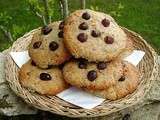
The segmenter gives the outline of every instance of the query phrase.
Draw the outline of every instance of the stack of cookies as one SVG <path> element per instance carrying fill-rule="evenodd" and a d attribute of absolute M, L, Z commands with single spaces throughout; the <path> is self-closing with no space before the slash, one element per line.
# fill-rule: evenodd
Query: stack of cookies
<path fill-rule="evenodd" d="M 29 54 L 31 59 L 28 63 L 24 64 L 20 70 L 19 74 L 20 82 L 23 86 L 31 89 L 41 94 L 46 95 L 55 95 L 60 92 L 67 88 L 71 85 L 82 89 L 93 94 L 107 99 L 114 100 L 119 99 L 133 92 L 137 87 L 140 81 L 139 78 L 139 73 L 136 67 L 129 63 L 123 60 L 123 58 L 130 54 L 133 49 L 132 41 L 115 21 L 112 17 L 106 14 L 86 9 L 84 10 L 78 10 L 73 13 L 62 22 L 55 22 L 38 30 L 33 36 L 32 40 L 29 46 Z"/>

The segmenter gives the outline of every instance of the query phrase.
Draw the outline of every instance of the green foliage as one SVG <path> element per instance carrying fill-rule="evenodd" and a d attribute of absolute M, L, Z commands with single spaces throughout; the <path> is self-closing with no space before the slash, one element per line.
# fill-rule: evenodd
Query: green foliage
<path fill-rule="evenodd" d="M 116 9 L 109 12 L 112 16 L 116 17 L 120 17 L 121 16 L 121 12 L 124 8 L 124 4 L 123 6 L 121 2 L 119 4 L 118 2 Z"/>
<path fill-rule="evenodd" d="M 42 6 L 43 4 L 42 5 L 42 0 L 27 0 L 29 6 L 31 10 L 32 11 L 37 12 L 43 15 L 45 15 L 44 10 L 44 6 Z"/>
<path fill-rule="evenodd" d="M 100 11 L 100 8 L 97 6 L 95 6 L 91 5 L 90 8 L 91 10 Z"/>
<path fill-rule="evenodd" d="M 59 4 L 59 0 L 47 0 L 48 2 L 49 7 L 48 5 L 48 11 L 49 15 L 53 20 L 57 20 L 58 17 L 58 19 L 61 18 Z M 44 0 L 26 0 L 30 9 L 33 13 L 37 12 L 42 15 L 45 16 L 45 13 Z"/>
<path fill-rule="evenodd" d="M 4 12 L 0 12 L 0 25 L 2 25 L 8 27 L 9 27 L 9 26 L 11 23 L 12 17 L 8 15 L 6 11 Z"/>
<path fill-rule="evenodd" d="M 10 31 L 12 35 L 14 40 L 21 36 L 25 33 L 35 28 L 36 28 L 41 25 L 40 22 L 40 20 L 35 17 L 28 8 L 29 8 L 27 2 L 24 1 L 26 0 L 13 0 L 15 1 L 9 0 L 5 0 L 5 2 L 0 0 L 0 25 L 4 25 L 3 26 L 6 30 L 10 30 Z M 0 30 L 0 51 L 2 51 L 11 46 L 12 44 L 12 42 L 5 36 L 3 31 Z"/>
<path fill-rule="evenodd" d="M 51 0 L 54 1 L 52 5 L 51 6 L 51 10 L 52 12 L 51 13 L 52 21 L 62 20 L 63 16 L 62 17 L 60 7 L 59 0 Z"/>
<path fill-rule="evenodd" d="M 15 24 L 13 24 L 12 29 L 13 33 L 12 31 L 13 38 L 18 38 L 18 37 L 23 35 L 23 32 L 24 34 L 27 29 L 28 31 L 30 26 L 28 25 L 24 26 L 20 26 Z"/>
<path fill-rule="evenodd" d="M 108 13 L 114 17 L 120 17 L 121 16 L 121 12 L 124 8 L 124 5 L 120 2 L 116 4 L 115 5 L 115 6 L 113 10 L 108 11 Z M 99 11 L 103 11 L 103 8 L 99 6 L 95 5 L 90 5 L 89 9 L 90 8 L 92 10 Z"/>

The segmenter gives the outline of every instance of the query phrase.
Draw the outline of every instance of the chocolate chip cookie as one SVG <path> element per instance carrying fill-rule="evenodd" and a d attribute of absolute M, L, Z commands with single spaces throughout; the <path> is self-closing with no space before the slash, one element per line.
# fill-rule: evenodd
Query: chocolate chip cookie
<path fill-rule="evenodd" d="M 70 84 L 77 87 L 91 89 L 95 90 L 96 89 L 104 89 L 109 87 L 110 86 L 115 84 L 117 82 L 114 80 L 119 79 L 122 73 L 122 66 L 121 61 L 117 60 L 116 61 L 104 62 L 92 63 L 94 62 L 87 62 L 87 60 L 83 59 L 77 59 L 79 60 L 74 60 L 69 62 L 64 66 L 63 71 L 64 79 Z"/>
<path fill-rule="evenodd" d="M 63 43 L 63 32 L 64 22 L 55 22 L 47 26 L 43 27 L 40 29 L 35 33 L 34 34 L 31 42 L 29 46 L 29 54 L 31 58 L 35 63 L 38 67 L 43 68 L 47 68 L 54 65 L 58 65 L 63 63 L 64 62 L 69 59 L 70 55 L 66 48 L 65 47 Z"/>
<path fill-rule="evenodd" d="M 120 79 L 116 79 L 116 84 L 111 86 L 108 88 L 104 90 L 92 90 L 84 89 L 87 91 L 98 96 L 111 100 L 114 100 L 122 98 L 129 94 L 133 93 L 137 87 L 140 82 L 139 75 L 139 73 L 136 67 L 131 64 L 127 62 L 124 62 L 123 69 L 123 74 L 118 78 Z"/>
<path fill-rule="evenodd" d="M 41 94 L 46 95 L 55 95 L 60 92 L 67 88 L 68 86 L 66 82 L 64 81 L 61 70 L 57 67 L 53 67 L 49 69 L 46 69 L 46 70 L 38 68 L 34 62 L 30 60 L 20 68 L 19 74 L 19 78 L 21 85 L 25 87 L 35 91 Z"/>
<path fill-rule="evenodd" d="M 123 30 L 119 27 L 112 17 L 108 15 L 103 13 L 97 12 L 90 10 L 86 9 L 84 10 L 78 10 L 72 13 L 66 20 L 64 28 L 64 42 L 67 47 L 72 55 L 77 58 L 84 58 L 90 61 L 109 61 L 113 59 L 117 56 L 119 55 L 119 53 L 123 51 L 126 46 L 126 43 L 127 37 Z"/>

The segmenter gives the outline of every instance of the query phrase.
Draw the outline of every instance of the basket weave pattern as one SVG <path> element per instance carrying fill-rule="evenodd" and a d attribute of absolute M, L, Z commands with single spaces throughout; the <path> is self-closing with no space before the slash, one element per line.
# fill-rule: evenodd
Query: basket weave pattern
<path fill-rule="evenodd" d="M 31 40 L 33 34 L 37 29 L 32 31 L 15 41 L 11 48 L 8 49 L 5 53 L 7 57 L 5 69 L 6 76 L 6 80 L 8 81 L 11 88 L 17 95 L 24 99 L 24 101 L 33 106 L 42 110 L 48 111 L 61 115 L 63 115 L 71 117 L 93 117 L 107 115 L 109 114 L 123 109 L 137 104 L 144 96 L 149 90 L 152 84 L 152 81 L 157 77 L 158 73 L 158 66 L 157 55 L 153 49 L 145 42 L 145 40 L 136 33 L 133 32 L 125 28 L 123 28 L 126 33 L 132 38 L 134 44 L 134 48 L 139 50 L 143 50 L 146 53 L 143 59 L 139 64 L 138 67 L 140 71 L 142 74 L 141 82 L 136 91 L 130 95 L 129 95 L 122 99 L 114 101 L 111 101 L 107 100 L 100 105 L 94 108 L 89 110 L 78 107 L 68 103 L 65 101 L 55 96 L 44 96 L 40 95 L 37 93 L 32 92 L 21 86 L 18 79 L 18 73 L 19 69 L 12 59 L 8 53 L 8 52 L 13 51 L 22 51 L 27 50 L 27 48 Z"/>

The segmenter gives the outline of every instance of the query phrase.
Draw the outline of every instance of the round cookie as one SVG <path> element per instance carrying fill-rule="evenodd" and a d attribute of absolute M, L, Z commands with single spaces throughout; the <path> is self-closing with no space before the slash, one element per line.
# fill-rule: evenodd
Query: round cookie
<path fill-rule="evenodd" d="M 84 89 L 87 91 L 98 96 L 111 100 L 114 100 L 122 98 L 129 94 L 133 93 L 137 87 L 140 82 L 139 75 L 139 73 L 136 67 L 131 64 L 127 62 L 124 62 L 123 74 L 121 76 L 116 82 L 116 84 L 111 86 L 108 88 L 104 90 L 97 90 L 93 91 L 95 90 Z"/>
<path fill-rule="evenodd" d="M 57 65 L 61 64 L 67 60 L 69 59 L 70 55 L 66 48 L 65 47 L 63 43 L 63 31 L 64 22 L 55 22 L 51 24 L 48 24 L 50 25 L 44 27 L 40 29 L 35 33 L 34 34 L 31 42 L 29 46 L 29 55 L 34 62 L 35 62 L 38 67 L 43 68 L 47 68 L 53 65 Z"/>
<path fill-rule="evenodd" d="M 123 30 L 119 27 L 112 17 L 108 15 L 103 13 L 97 12 L 90 10 L 87 9 L 83 10 L 78 10 L 73 13 L 66 19 L 64 29 L 64 42 L 70 52 L 74 57 L 79 58 L 84 58 L 90 61 L 109 61 L 113 59 L 119 55 L 119 53 L 123 51 L 126 46 L 126 43 L 127 37 Z"/>
<path fill-rule="evenodd" d="M 93 63 L 85 61 L 87 60 L 81 59 L 79 60 L 75 60 L 71 61 L 64 66 L 63 71 L 64 79 L 70 84 L 77 87 L 90 89 L 97 90 L 108 88 L 110 86 L 115 84 L 116 82 L 115 80 L 119 78 L 121 75 L 123 71 L 122 70 L 123 66 L 121 63 L 121 61 L 117 60 L 118 61 L 105 62 Z"/>
<path fill-rule="evenodd" d="M 38 68 L 33 61 L 30 60 L 20 68 L 19 74 L 19 78 L 21 85 L 27 88 L 29 88 L 41 94 L 46 95 L 55 95 L 60 92 L 67 88 L 68 86 L 68 84 L 64 81 L 61 70 L 57 67 L 49 68 L 51 69 L 46 69 L 46 70 Z"/>

